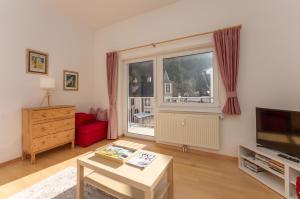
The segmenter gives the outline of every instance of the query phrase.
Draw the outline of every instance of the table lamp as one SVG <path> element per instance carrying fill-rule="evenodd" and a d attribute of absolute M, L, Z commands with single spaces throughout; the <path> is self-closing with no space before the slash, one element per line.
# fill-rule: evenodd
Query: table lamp
<path fill-rule="evenodd" d="M 44 89 L 45 91 L 46 89 L 46 94 L 42 101 L 41 105 L 43 104 L 46 99 L 47 99 L 47 105 L 50 106 L 51 90 L 53 90 L 55 87 L 55 79 L 48 77 L 41 77 L 40 80 L 40 88 Z"/>

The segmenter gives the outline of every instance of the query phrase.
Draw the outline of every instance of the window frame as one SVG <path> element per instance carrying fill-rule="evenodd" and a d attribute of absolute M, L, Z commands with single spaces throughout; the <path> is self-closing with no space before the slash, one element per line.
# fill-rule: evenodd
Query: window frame
<path fill-rule="evenodd" d="M 168 110 L 182 110 L 193 111 L 202 112 L 201 108 L 205 109 L 206 108 L 214 108 L 213 112 L 218 112 L 219 104 L 219 74 L 217 64 L 215 49 L 212 47 L 206 47 L 208 48 L 204 48 L 193 50 L 186 50 L 175 53 L 171 53 L 158 56 L 157 57 L 157 67 L 156 71 L 157 85 L 156 92 L 157 90 L 157 107 L 163 110 L 163 109 Z M 204 53 L 209 53 L 207 52 L 212 52 L 213 54 L 213 58 L 212 62 L 213 66 L 213 103 L 192 103 L 194 102 L 186 103 L 168 103 L 164 102 L 163 97 L 164 97 L 164 93 L 163 70 L 163 59 L 176 57 L 185 56 Z M 203 112 L 208 112 L 205 110 L 203 110 Z"/>

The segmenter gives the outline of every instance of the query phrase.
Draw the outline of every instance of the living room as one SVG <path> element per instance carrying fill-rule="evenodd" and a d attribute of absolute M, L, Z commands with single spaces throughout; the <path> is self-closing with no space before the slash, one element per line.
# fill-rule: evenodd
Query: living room
<path fill-rule="evenodd" d="M 300 173 L 298 136 L 297 125 L 300 95 L 297 91 L 299 76 L 298 36 L 300 29 L 296 24 L 299 17 L 299 1 L 265 0 L 261 1 L 215 0 L 86 0 L 25 0 L 0 0 L 1 54 L 0 64 L 3 70 L 0 75 L 2 93 L 0 102 L 0 198 L 178 198 L 296 198 L 300 188 Z M 107 146 L 118 146 L 138 152 L 144 151 L 155 157 L 144 169 L 137 168 L 124 161 L 117 163 L 100 157 L 89 159 L 90 155 Z M 91 180 L 90 173 L 98 169 L 103 176 Z"/>

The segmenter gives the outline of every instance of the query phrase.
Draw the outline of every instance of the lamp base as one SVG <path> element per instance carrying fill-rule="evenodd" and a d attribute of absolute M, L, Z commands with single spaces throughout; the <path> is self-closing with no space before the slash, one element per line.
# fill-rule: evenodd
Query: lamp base
<path fill-rule="evenodd" d="M 42 101 L 40 105 L 41 107 L 43 105 L 45 100 L 47 100 L 47 106 L 50 107 L 51 106 L 50 101 L 51 95 L 49 91 L 48 90 Z"/>

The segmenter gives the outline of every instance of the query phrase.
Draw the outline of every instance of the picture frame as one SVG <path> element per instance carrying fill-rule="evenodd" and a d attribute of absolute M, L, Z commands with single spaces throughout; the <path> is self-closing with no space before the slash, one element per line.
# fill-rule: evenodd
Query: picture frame
<path fill-rule="evenodd" d="M 44 75 L 48 75 L 48 53 L 45 53 L 43 52 L 30 49 L 26 49 L 26 72 L 28 73 Z"/>
<path fill-rule="evenodd" d="M 64 70 L 63 76 L 64 74 L 63 83 L 63 89 L 66 91 L 78 91 L 79 89 L 79 73 L 74 71 Z"/>

